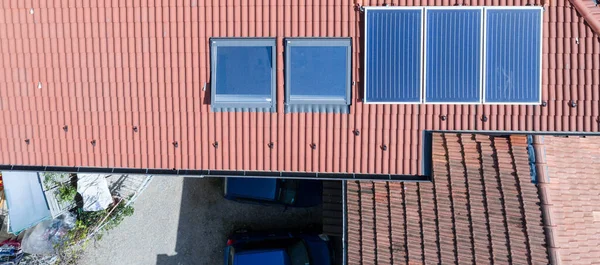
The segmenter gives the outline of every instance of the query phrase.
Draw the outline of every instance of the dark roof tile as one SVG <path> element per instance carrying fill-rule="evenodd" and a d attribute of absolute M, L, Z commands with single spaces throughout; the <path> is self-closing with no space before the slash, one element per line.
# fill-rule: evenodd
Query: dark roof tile
<path fill-rule="evenodd" d="M 348 203 L 360 196 L 361 212 L 348 212 L 348 219 L 355 220 L 360 217 L 359 224 L 362 234 L 357 235 L 349 230 L 349 234 L 356 235 L 348 243 L 350 248 L 355 248 L 355 244 L 362 244 L 362 250 L 376 252 L 379 260 L 387 260 L 390 254 L 396 263 L 410 262 L 415 263 L 481 263 L 486 264 L 491 262 L 521 264 L 525 263 L 540 264 L 548 263 L 537 189 L 530 179 L 527 149 L 528 143 L 525 136 L 499 137 L 466 134 L 434 133 L 433 138 L 433 183 L 380 183 L 360 182 L 361 189 L 357 191 L 355 183 L 348 187 Z M 361 253 L 352 253 L 353 257 L 360 259 Z M 375 250 L 366 249 L 365 241 Z M 363 264 L 371 264 L 370 260 L 363 260 Z M 382 199 L 388 199 L 387 204 L 382 204 Z M 376 236 L 370 232 L 376 230 Z"/>

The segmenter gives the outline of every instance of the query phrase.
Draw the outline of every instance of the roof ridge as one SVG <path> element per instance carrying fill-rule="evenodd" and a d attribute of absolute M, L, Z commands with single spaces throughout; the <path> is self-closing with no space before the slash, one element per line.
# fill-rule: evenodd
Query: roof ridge
<path fill-rule="evenodd" d="M 571 3 L 588 24 L 596 34 L 600 36 L 600 7 L 597 3 L 594 7 L 598 9 L 597 12 L 594 12 L 590 9 L 592 5 L 584 3 L 582 0 L 570 0 Z M 588 2 L 591 3 L 591 1 Z M 595 2 L 598 3 L 598 1 Z"/>

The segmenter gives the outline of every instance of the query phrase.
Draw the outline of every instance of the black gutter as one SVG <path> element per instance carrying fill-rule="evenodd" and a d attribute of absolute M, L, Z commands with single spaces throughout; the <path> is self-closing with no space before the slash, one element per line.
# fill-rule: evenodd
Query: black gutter
<path fill-rule="evenodd" d="M 468 134 L 466 133 L 476 134 L 496 136 L 501 135 L 537 135 L 560 136 L 600 136 L 600 132 L 580 132 L 558 131 L 522 131 L 500 130 L 426 130 L 423 132 L 430 133 L 455 133 Z"/>
<path fill-rule="evenodd" d="M 220 177 L 239 176 L 253 178 L 278 178 L 301 179 L 338 180 L 361 180 L 417 182 L 430 182 L 429 176 L 415 175 L 381 174 L 345 173 L 320 173 L 316 172 L 312 173 L 301 172 L 275 171 L 251 171 L 211 170 L 194 170 L 172 169 L 158 169 L 118 168 L 80 167 L 39 166 L 11 165 L 0 165 L 0 170 L 28 171 L 41 172 L 90 173 L 123 174 L 168 175 L 190 177 Z"/>

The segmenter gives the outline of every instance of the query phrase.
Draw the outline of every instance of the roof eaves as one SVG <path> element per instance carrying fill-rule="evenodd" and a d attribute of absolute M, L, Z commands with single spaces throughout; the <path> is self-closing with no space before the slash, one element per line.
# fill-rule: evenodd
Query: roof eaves
<path fill-rule="evenodd" d="M 172 169 L 140 168 L 120 168 L 116 167 L 112 168 L 85 167 L 51 166 L 8 165 L 4 164 L 0 164 L 0 170 L 39 172 L 54 172 L 77 173 L 111 173 L 134 174 L 161 175 L 193 176 L 212 177 L 225 177 L 234 176 L 252 178 L 277 178 L 300 179 L 339 180 L 359 180 L 382 181 L 426 182 L 431 182 L 429 176 L 423 175 L 380 174 L 352 173 L 332 173 L 310 172 L 284 171 L 263 171 L 241 170 L 208 170 Z"/>

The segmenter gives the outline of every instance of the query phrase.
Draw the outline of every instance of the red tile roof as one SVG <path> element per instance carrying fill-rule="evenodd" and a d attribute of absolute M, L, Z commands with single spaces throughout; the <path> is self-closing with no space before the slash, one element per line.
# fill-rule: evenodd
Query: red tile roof
<path fill-rule="evenodd" d="M 596 137 L 581 138 L 577 137 L 564 137 L 540 136 L 536 141 L 536 157 L 538 164 L 538 171 L 540 186 L 540 191 L 546 215 L 545 222 L 551 234 L 548 241 L 553 264 L 597 264 L 600 257 L 600 204 L 598 200 L 600 196 L 600 154 L 600 138 Z"/>
<path fill-rule="evenodd" d="M 347 182 L 348 238 L 348 264 L 506 264 L 548 264 L 548 260 L 537 188 L 531 180 L 526 136 L 496 137 L 466 134 L 436 133 L 433 137 L 433 183 L 363 182 Z"/>
<path fill-rule="evenodd" d="M 550 3 L 544 12 L 543 55 L 543 99 L 548 106 L 488 105 L 368 105 L 362 104 L 362 16 L 353 1 L 331 0 L 259 1 L 255 0 L 169 1 L 164 0 L 106 1 L 85 0 L 43 1 L 6 0 L 0 2 L 0 151 L 0 165 L 34 165 L 182 169 L 202 169 L 419 174 L 423 130 L 474 130 L 598 132 L 600 89 L 600 41 L 567 1 L 501 0 L 458 1 L 470 5 L 520 5 Z M 351 114 L 284 113 L 283 38 L 297 36 L 352 37 L 354 66 Z M 209 106 L 209 37 L 277 37 L 277 113 L 212 113 Z M 380 5 L 385 2 L 394 5 L 453 5 L 456 1 L 421 0 L 381 1 L 356 1 L 363 5 Z"/>
<path fill-rule="evenodd" d="M 600 35 L 600 6 L 598 0 L 570 0 L 579 13 L 586 21 L 590 27 L 594 30 L 596 34 Z"/>

